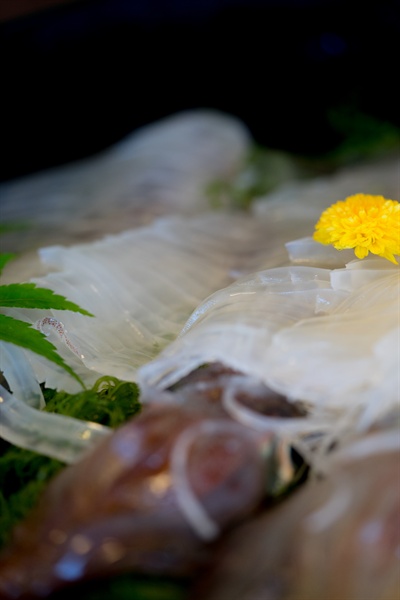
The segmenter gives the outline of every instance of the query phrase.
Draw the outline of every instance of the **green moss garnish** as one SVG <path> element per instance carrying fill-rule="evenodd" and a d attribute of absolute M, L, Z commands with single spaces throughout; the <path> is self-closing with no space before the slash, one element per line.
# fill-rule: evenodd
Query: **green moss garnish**
<path fill-rule="evenodd" d="M 81 391 L 73 395 L 51 389 L 43 388 L 46 405 L 45 411 L 61 414 L 84 420 L 93 421 L 114 428 L 120 425 L 140 411 L 139 392 L 138 386 L 134 383 L 121 381 L 114 377 L 104 376 L 97 380 L 92 389 Z"/>

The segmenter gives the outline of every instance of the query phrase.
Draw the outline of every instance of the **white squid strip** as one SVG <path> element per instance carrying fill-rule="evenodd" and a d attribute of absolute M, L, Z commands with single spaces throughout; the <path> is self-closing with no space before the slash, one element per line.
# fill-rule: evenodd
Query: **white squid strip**
<path fill-rule="evenodd" d="M 0 426 L 0 436 L 5 440 L 13 444 L 68 463 L 76 462 L 82 455 L 86 451 L 105 436 L 110 434 L 111 430 L 107 427 L 94 423 L 71 418 L 34 409 L 0 386 L 0 407 L 1 411 Z"/>
<path fill-rule="evenodd" d="M 343 299 L 344 295 L 333 291 L 330 284 L 329 271 L 325 269 L 291 266 L 264 271 L 248 276 L 217 292 L 205 300 L 193 313 L 183 328 L 182 334 L 177 341 L 168 346 L 158 359 L 140 368 L 139 381 L 142 385 L 156 385 L 165 389 L 202 364 L 215 361 L 221 361 L 238 370 L 263 379 L 270 344 L 275 333 L 281 329 L 292 325 L 303 319 L 313 316 L 339 300 Z"/>

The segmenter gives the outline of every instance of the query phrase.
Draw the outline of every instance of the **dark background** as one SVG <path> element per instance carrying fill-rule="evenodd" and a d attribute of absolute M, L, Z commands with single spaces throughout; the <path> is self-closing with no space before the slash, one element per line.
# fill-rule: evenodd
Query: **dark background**
<path fill-rule="evenodd" d="M 346 132 L 336 125 L 335 114 L 345 114 L 350 125 L 354 114 L 361 114 L 399 127 L 398 68 L 400 30 L 398 2 L 387 0 L 372 3 L 331 0 L 317 1 L 293 0 L 91 0 L 60 3 L 33 11 L 25 1 L 0 0 L 1 99 L 1 179 L 5 180 L 92 154 L 110 145 L 138 127 L 180 110 L 197 107 L 211 107 L 236 115 L 246 123 L 259 144 L 305 155 L 317 156 L 329 152 L 342 142 Z"/>

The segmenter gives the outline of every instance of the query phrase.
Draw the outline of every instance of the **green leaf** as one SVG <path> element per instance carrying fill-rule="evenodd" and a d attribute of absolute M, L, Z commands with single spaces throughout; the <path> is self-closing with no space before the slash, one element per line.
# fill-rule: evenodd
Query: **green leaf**
<path fill-rule="evenodd" d="M 72 368 L 68 366 L 57 352 L 55 346 L 48 341 L 42 333 L 34 329 L 27 323 L 9 316 L 0 314 L 0 340 L 17 345 L 30 350 L 42 356 L 61 367 L 65 370 L 73 377 L 84 387 L 84 385 L 82 381 Z"/>
<path fill-rule="evenodd" d="M 1 274 L 5 265 L 12 259 L 16 256 L 15 254 L 11 253 L 0 253 L 0 274 Z"/>
<path fill-rule="evenodd" d="M 0 306 L 7 307 L 16 307 L 23 308 L 69 310 L 74 312 L 78 312 L 87 316 L 93 316 L 92 314 L 60 295 L 58 295 L 48 289 L 38 287 L 33 283 L 21 283 L 0 286 Z"/>

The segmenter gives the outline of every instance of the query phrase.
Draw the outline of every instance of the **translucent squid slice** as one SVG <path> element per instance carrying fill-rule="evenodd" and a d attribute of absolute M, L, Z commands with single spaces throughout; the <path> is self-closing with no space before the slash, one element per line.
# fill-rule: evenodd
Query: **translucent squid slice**
<path fill-rule="evenodd" d="M 167 388 L 200 365 L 217 361 L 244 374 L 253 376 L 290 399 L 305 402 L 314 418 L 329 414 L 332 428 L 351 424 L 365 427 L 398 404 L 400 349 L 398 343 L 399 327 L 400 269 L 394 265 L 388 266 L 384 259 L 374 259 L 366 269 L 358 260 L 343 271 L 294 266 L 269 270 L 244 278 L 211 296 L 197 308 L 184 326 L 182 335 L 162 352 L 158 358 L 139 369 L 139 385 Z"/>

